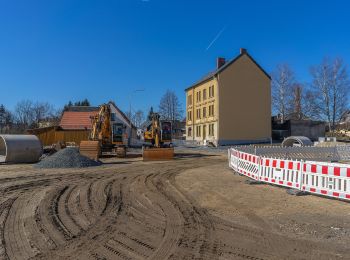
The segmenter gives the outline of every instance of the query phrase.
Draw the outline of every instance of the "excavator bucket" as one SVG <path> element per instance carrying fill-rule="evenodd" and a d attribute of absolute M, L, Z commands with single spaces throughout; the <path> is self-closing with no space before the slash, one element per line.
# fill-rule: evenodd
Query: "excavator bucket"
<path fill-rule="evenodd" d="M 101 153 L 100 142 L 98 141 L 81 141 L 79 149 L 81 155 L 83 155 L 93 160 L 98 161 L 99 158 Z"/>
<path fill-rule="evenodd" d="M 174 157 L 174 149 L 173 147 L 171 148 L 144 148 L 142 153 L 143 157 L 143 161 L 149 161 L 168 160 L 172 160 Z"/>

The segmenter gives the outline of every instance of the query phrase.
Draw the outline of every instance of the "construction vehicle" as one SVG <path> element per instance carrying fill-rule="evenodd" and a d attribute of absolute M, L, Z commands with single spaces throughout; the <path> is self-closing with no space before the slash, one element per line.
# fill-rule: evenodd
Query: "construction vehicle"
<path fill-rule="evenodd" d="M 174 155 L 174 149 L 172 145 L 171 122 L 162 122 L 161 124 L 159 113 L 151 113 L 151 124 L 147 128 L 144 133 L 144 141 L 150 145 L 147 146 L 143 146 L 142 153 L 144 161 L 155 160 L 169 160 L 173 159 Z"/>
<path fill-rule="evenodd" d="M 92 117 L 91 116 L 92 124 L 92 129 L 89 135 L 89 141 L 81 141 L 80 146 L 80 153 L 92 159 L 96 160 L 100 157 L 104 155 L 117 155 L 117 157 L 126 157 L 126 146 L 123 142 L 123 138 L 125 127 L 123 124 L 111 124 L 111 110 L 109 104 L 102 104 L 99 109 L 99 113 Z"/>

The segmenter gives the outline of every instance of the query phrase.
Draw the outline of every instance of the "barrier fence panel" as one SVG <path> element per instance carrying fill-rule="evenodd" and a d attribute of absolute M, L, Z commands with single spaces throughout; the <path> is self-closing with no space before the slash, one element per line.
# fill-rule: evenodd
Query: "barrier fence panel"
<path fill-rule="evenodd" d="M 260 176 L 259 180 L 278 185 L 300 189 L 300 184 L 302 172 L 301 171 L 301 161 L 286 160 L 278 159 L 265 158 L 261 158 L 260 163 Z"/>
<path fill-rule="evenodd" d="M 302 189 L 309 192 L 327 196 L 350 200 L 350 166 L 348 165 L 336 163 L 330 163 L 314 162 L 308 161 L 304 163 L 303 172 Z"/>
<path fill-rule="evenodd" d="M 228 151 L 229 166 L 237 172 L 253 179 L 274 184 L 301 190 L 316 194 L 343 199 L 350 200 L 350 164 L 331 163 L 311 161 L 300 161 L 288 159 L 266 158 L 251 154 L 244 150 L 244 152 L 234 148 L 230 148 Z"/>
<path fill-rule="evenodd" d="M 237 169 L 238 172 L 244 175 L 254 179 L 257 180 L 259 179 L 259 166 L 260 157 L 255 155 L 249 154 L 250 153 L 239 152 L 238 162 Z"/>
<path fill-rule="evenodd" d="M 230 166 L 233 170 L 238 171 L 237 165 L 238 166 L 239 151 L 235 150 L 237 149 L 231 148 L 228 150 L 229 160 L 229 168 Z"/>

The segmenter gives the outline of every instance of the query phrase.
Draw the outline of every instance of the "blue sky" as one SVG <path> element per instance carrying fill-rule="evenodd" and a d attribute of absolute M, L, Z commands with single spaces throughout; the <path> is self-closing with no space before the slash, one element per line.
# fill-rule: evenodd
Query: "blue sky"
<path fill-rule="evenodd" d="M 348 65 L 350 61 L 350 19 L 348 14 L 350 5 L 347 1 L 269 1 L 191 0 L 116 0 L 112 1 L 66 0 L 49 1 L 45 0 L 0 0 L 0 102 L 12 110 L 18 100 L 25 99 L 50 102 L 58 108 L 69 101 L 88 98 L 95 106 L 112 99 L 124 110 L 128 110 L 130 99 L 133 110 L 140 109 L 147 111 L 151 105 L 157 108 L 160 98 L 167 88 L 176 91 L 183 105 L 185 101 L 184 89 L 215 67 L 216 57 L 222 56 L 230 59 L 238 55 L 240 47 L 244 47 L 269 74 L 278 63 L 288 62 L 301 82 L 309 82 L 309 67 L 320 62 L 326 56 L 343 58 Z M 207 49 L 221 30 L 220 37 Z M 144 89 L 144 92 L 133 92 L 137 89 Z"/>

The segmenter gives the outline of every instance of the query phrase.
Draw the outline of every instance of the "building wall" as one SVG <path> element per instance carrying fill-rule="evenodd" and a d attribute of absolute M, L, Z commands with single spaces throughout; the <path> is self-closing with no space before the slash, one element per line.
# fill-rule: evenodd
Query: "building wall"
<path fill-rule="evenodd" d="M 186 140 L 194 140 L 199 142 L 203 142 L 203 140 L 208 140 L 216 142 L 218 135 L 218 86 L 217 81 L 215 78 L 197 86 L 186 91 Z M 212 115 L 209 113 L 211 110 L 210 106 L 214 107 Z M 209 133 L 209 128 L 214 128 L 213 133 Z M 213 90 L 213 96 L 211 96 L 210 88 L 214 89 Z M 190 136 L 189 134 L 189 129 L 192 129 Z M 205 97 L 202 95 L 205 90 Z"/>
<path fill-rule="evenodd" d="M 265 141 L 269 140 L 271 136 L 271 91 L 270 80 L 247 55 L 243 55 L 237 60 L 218 75 L 219 91 L 219 131 L 218 135 L 220 144 L 228 144 Z"/>
<path fill-rule="evenodd" d="M 324 137 L 326 132 L 326 126 L 324 123 L 312 121 L 310 120 L 301 120 L 299 121 L 295 120 L 291 120 L 290 125 L 290 135 L 293 136 L 305 136 L 314 141 L 318 140 L 319 137 Z"/>

